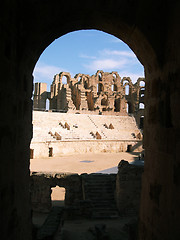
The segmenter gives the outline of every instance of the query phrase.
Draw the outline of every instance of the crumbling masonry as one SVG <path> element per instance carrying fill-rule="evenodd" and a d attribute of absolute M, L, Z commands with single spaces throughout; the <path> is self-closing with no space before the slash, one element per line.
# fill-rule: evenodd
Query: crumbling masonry
<path fill-rule="evenodd" d="M 112 114 L 114 112 L 123 114 L 130 113 L 136 113 L 140 110 L 142 110 L 140 106 L 144 104 L 145 80 L 144 78 L 138 78 L 137 82 L 134 85 L 129 77 L 125 77 L 121 78 L 117 72 L 105 72 L 98 70 L 95 75 L 90 76 L 86 74 L 76 74 L 74 78 L 71 77 L 70 73 L 66 72 L 61 72 L 60 74 L 56 74 L 53 81 L 51 85 L 51 92 L 47 92 L 47 83 L 35 83 L 34 96 L 34 110 L 46 110 L 46 100 L 49 99 L 50 101 L 50 110 L 55 111 L 64 112 L 83 111 L 84 113 L 87 111 L 94 111 L 98 113 L 108 114 Z M 63 77 L 66 77 L 66 83 L 62 82 Z"/>

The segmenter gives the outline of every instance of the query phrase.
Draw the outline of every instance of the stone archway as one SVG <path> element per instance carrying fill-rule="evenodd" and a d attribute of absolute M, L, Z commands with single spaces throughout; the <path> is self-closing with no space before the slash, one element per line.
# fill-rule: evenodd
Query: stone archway
<path fill-rule="evenodd" d="M 94 1 L 56 1 L 27 1 L 25 5 L 23 1 L 3 1 L 1 6 L 4 13 L 0 15 L 2 35 L 1 44 L 2 49 L 1 54 L 2 69 L 1 74 L 1 79 L 9 79 L 2 82 L 3 89 L 1 97 L 4 104 L 1 110 L 2 121 L 1 126 L 1 134 L 2 138 L 1 145 L 1 182 L 1 188 L 3 195 L 2 202 L 2 230 L 1 235 L 3 239 L 31 239 L 31 227 L 28 183 L 29 179 L 29 147 L 32 135 L 31 117 L 32 113 L 32 75 L 33 69 L 39 57 L 45 48 L 53 41 L 64 34 L 75 30 L 86 29 L 96 29 L 110 33 L 119 38 L 129 45 L 145 68 L 146 80 L 146 97 L 148 101 L 145 112 L 145 119 L 144 144 L 146 149 L 145 168 L 143 179 L 142 201 L 140 219 L 140 230 L 139 239 L 170 239 L 179 235 L 179 228 L 178 223 L 180 219 L 179 200 L 179 170 L 180 166 L 178 157 L 179 141 L 179 90 L 180 62 L 179 58 L 180 54 L 179 17 L 180 1 L 156 1 L 150 0 L 144 1 Z"/>

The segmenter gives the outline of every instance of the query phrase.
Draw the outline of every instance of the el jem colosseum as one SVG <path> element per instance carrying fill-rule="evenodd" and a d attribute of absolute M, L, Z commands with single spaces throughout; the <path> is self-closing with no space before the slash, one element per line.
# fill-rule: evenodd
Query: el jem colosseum
<path fill-rule="evenodd" d="M 108 1 L 96 0 L 76 1 L 48 0 L 1 0 L 0 29 L 0 49 L 1 69 L 0 102 L 1 106 L 0 123 L 0 150 L 1 156 L 0 179 L 0 214 L 1 240 L 8 240 L 62 239 L 62 231 L 68 223 L 71 230 L 71 239 L 75 239 L 152 240 L 169 240 L 180 239 L 180 159 L 179 155 L 180 143 L 180 32 L 180 1 L 129 0 Z M 38 162 L 40 158 L 35 158 L 37 151 L 34 147 L 34 159 L 30 159 L 30 146 L 37 137 L 42 142 L 38 134 L 41 130 L 39 125 L 33 139 L 33 124 L 32 120 L 33 110 L 33 71 L 38 60 L 45 49 L 58 38 L 73 31 L 95 29 L 111 34 L 121 40 L 129 46 L 143 66 L 146 80 L 143 138 L 143 144 L 145 151 L 144 165 L 143 170 L 125 161 L 119 161 L 117 174 L 68 174 L 64 172 L 30 172 L 30 161 Z M 73 111 L 81 113 L 73 115 L 92 115 L 94 121 L 95 116 L 116 118 L 123 105 L 118 103 L 120 97 L 115 94 L 117 100 L 115 106 L 109 95 L 107 102 L 106 85 L 102 88 L 98 85 L 98 92 L 104 91 L 104 98 L 89 86 L 72 82 L 58 86 L 65 94 L 64 103 L 59 101 L 60 106 L 55 105 L 59 93 L 48 94 L 48 99 L 52 98 L 52 112 L 33 111 L 46 116 L 62 113 L 53 112 L 53 108 L 67 110 L 67 115 Z M 32 222 L 32 210 L 38 209 L 44 211 L 50 209 L 51 201 L 51 189 L 57 185 L 66 189 L 65 203 L 66 212 L 69 219 L 75 220 L 74 224 L 62 219 L 61 211 L 52 208 L 42 230 L 35 228 Z M 70 123 L 68 119 L 62 120 L 58 119 L 54 127 L 59 129 L 51 134 L 68 131 L 80 130 L 80 125 L 76 128 L 77 121 Z M 133 93 L 126 97 L 128 105 L 132 96 L 135 101 L 129 107 L 129 113 L 120 117 L 127 117 L 133 112 L 138 125 L 138 118 L 136 114 L 138 103 L 135 92 L 136 87 L 132 85 Z M 85 228 L 85 217 L 99 216 L 114 216 L 114 218 L 93 221 L 89 218 L 84 238 L 79 235 Z M 104 142 L 101 132 L 108 133 L 112 130 L 97 124 L 98 128 L 90 129 L 94 134 L 98 132 L 102 139 L 92 139 L 91 141 Z M 132 216 L 136 214 L 136 224 L 131 223 L 125 224 L 126 215 Z M 59 136 L 63 139 L 58 140 L 49 134 L 48 129 L 43 133 L 54 140 L 50 144 L 63 141 L 64 133 Z M 99 105 L 100 109 L 96 109 L 97 115 L 90 114 L 93 104 L 92 99 L 96 100 L 94 108 Z M 115 123 L 110 120 L 102 123 L 108 126 L 112 123 L 115 130 Z M 65 121 L 70 126 L 70 130 L 60 126 L 61 121 L 64 127 Z M 112 110 L 113 115 L 108 115 L 108 106 L 116 111 Z M 51 149 L 47 145 L 46 157 Z M 85 109 L 89 109 L 87 114 L 81 114 Z M 69 57 L 60 53 L 59 58 Z M 135 156 L 136 152 L 129 152 L 129 155 Z M 53 150 L 52 154 L 56 154 L 56 150 L 52 145 Z M 78 98 L 70 99 L 69 94 Z M 53 162 L 54 158 L 48 157 L 49 161 Z M 83 103 L 81 109 L 80 102 L 80 96 Z M 104 100 L 98 102 L 98 96 Z M 84 101 L 88 97 L 89 105 Z M 125 235 L 125 231 L 129 231 L 129 236 Z M 111 87 L 107 94 L 111 94 Z M 120 154 L 128 154 L 126 151 Z M 57 236 L 51 236 L 56 232 Z M 68 232 L 67 227 L 64 235 Z M 68 240 L 67 234 L 64 238 Z"/>
<path fill-rule="evenodd" d="M 33 129 L 33 136 L 30 147 L 31 163 L 30 188 L 33 219 L 33 224 L 37 231 L 36 238 L 42 240 L 50 237 L 63 240 L 70 239 L 109 239 L 115 240 L 122 231 L 125 236 L 124 240 L 130 236 L 130 231 L 123 228 L 126 224 L 129 226 L 136 225 L 140 202 L 141 178 L 144 169 L 143 146 L 142 148 L 144 109 L 145 79 L 140 77 L 134 85 L 129 77 L 121 78 L 117 72 L 109 72 L 98 71 L 93 75 L 77 74 L 73 79 L 67 71 L 55 75 L 51 87 L 51 92 L 47 92 L 47 83 L 35 83 L 34 94 Z M 95 227 L 90 234 L 88 229 L 91 225 Z M 62 82 L 63 77 L 67 78 L 66 83 Z M 118 221 L 121 226 L 115 224 L 114 219 Z M 47 98 L 49 102 L 49 109 L 47 109 Z M 111 225 L 113 229 L 105 229 Z M 114 230 L 118 232 L 114 236 Z M 81 228 L 78 232 L 77 227 Z"/>
<path fill-rule="evenodd" d="M 35 83 L 34 96 L 34 105 L 33 120 L 33 138 L 31 144 L 31 158 L 38 158 L 52 156 L 58 156 L 62 154 L 95 152 L 109 152 L 142 151 L 142 133 L 144 114 L 144 109 L 140 106 L 144 105 L 145 79 L 140 77 L 134 85 L 129 77 L 121 78 L 117 72 L 109 72 L 98 71 L 92 76 L 81 74 L 77 74 L 73 79 L 68 72 L 63 72 L 55 75 L 51 87 L 51 92 L 47 92 L 47 83 Z M 47 98 L 50 102 L 49 112 L 45 112 Z M 66 85 L 61 81 L 64 76 L 68 79 Z"/>

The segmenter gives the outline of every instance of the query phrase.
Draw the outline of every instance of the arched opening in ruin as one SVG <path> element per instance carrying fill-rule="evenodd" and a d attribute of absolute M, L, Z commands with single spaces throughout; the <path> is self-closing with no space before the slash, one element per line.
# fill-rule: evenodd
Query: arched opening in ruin
<path fill-rule="evenodd" d="M 129 85 L 125 85 L 125 95 L 129 95 L 130 91 L 130 89 Z"/>
<path fill-rule="evenodd" d="M 51 194 L 51 198 L 52 206 L 54 206 L 63 207 L 65 204 L 65 199 L 66 189 L 63 187 L 55 186 L 57 187 L 52 187 L 51 190 L 52 191 Z"/>
<path fill-rule="evenodd" d="M 99 83 L 98 86 L 98 92 L 99 94 L 104 91 L 104 87 L 102 83 Z"/>
<path fill-rule="evenodd" d="M 141 87 L 140 90 L 140 96 L 138 97 L 143 98 L 144 96 L 145 88 L 143 87 Z"/>
<path fill-rule="evenodd" d="M 84 87 L 86 90 L 89 86 L 88 79 L 85 79 L 84 82 Z"/>
<path fill-rule="evenodd" d="M 126 105 L 126 110 L 128 114 L 131 114 L 132 112 L 132 106 L 131 102 L 127 102 Z"/>
<path fill-rule="evenodd" d="M 99 84 L 98 83 L 96 84 L 97 94 L 99 91 Z"/>
<path fill-rule="evenodd" d="M 79 174 L 84 172 L 93 173 L 100 173 L 104 175 L 112 173 L 117 174 L 118 168 L 119 158 L 115 160 L 115 156 L 111 157 L 111 152 L 116 153 L 123 152 L 127 154 L 133 151 L 133 146 L 129 143 L 121 141 L 120 144 L 117 138 L 117 132 L 118 132 L 116 124 L 112 120 L 106 124 L 106 121 L 102 123 L 91 116 L 90 115 L 86 118 L 82 116 L 84 124 L 82 131 L 77 132 L 81 127 L 82 122 L 73 119 L 75 118 L 70 114 L 70 110 L 79 110 L 74 113 L 79 113 L 83 107 L 86 107 L 83 101 L 87 97 L 91 98 L 91 102 L 89 103 L 90 109 L 93 109 L 95 105 L 98 110 L 96 114 L 102 114 L 109 111 L 111 108 L 114 114 L 120 112 L 121 106 L 124 110 L 126 101 L 128 100 L 127 113 L 132 113 L 131 103 L 128 98 L 126 99 L 122 97 L 124 94 L 124 88 L 125 86 L 125 95 L 129 96 L 129 90 L 130 86 L 128 81 L 125 82 L 125 85 L 121 87 L 121 79 L 119 75 L 108 74 L 108 72 L 102 71 L 93 75 L 93 84 L 89 86 L 89 80 L 80 74 L 75 77 L 68 77 L 67 73 L 60 73 L 57 77 L 57 84 L 53 84 L 54 103 L 55 109 L 62 104 L 62 98 L 58 94 L 61 90 L 65 96 L 65 103 L 67 107 L 66 109 L 70 109 L 68 118 L 64 118 L 61 122 L 58 115 L 53 120 L 49 115 L 47 119 L 51 118 L 51 123 L 54 121 L 58 123 L 51 128 L 46 143 L 48 147 L 44 152 L 48 154 L 49 159 L 53 165 L 53 161 L 58 155 L 58 164 L 55 159 L 55 167 L 53 166 L 52 169 L 57 172 L 62 171 L 66 174 L 66 172 L 78 172 Z M 52 192 L 51 196 L 52 206 L 58 206 L 63 205 L 64 201 L 65 195 L 61 198 L 59 192 L 64 190 L 54 187 L 56 188 L 51 188 Z M 96 153 L 98 149 L 102 153 L 107 153 L 110 160 L 104 162 L 105 156 L 99 157 L 94 160 L 92 156 L 88 156 L 89 153 Z M 82 148 L 85 153 L 82 160 L 79 155 L 78 164 L 75 158 L 74 152 L 81 154 Z M 69 158 L 64 159 L 65 152 L 72 155 L 71 162 L 68 162 Z M 102 201 L 110 196 L 104 196 L 102 194 L 101 199 Z M 109 142 L 105 142 L 108 133 L 110 137 Z M 99 163 L 95 165 L 96 161 L 100 161 L 100 157 L 102 162 L 101 167 Z M 107 126 L 105 130 L 100 128 L 103 124 Z M 71 88 L 70 81 L 74 81 L 73 89 Z M 84 134 L 86 137 L 84 142 L 81 138 Z M 57 148 L 57 145 L 62 142 L 62 146 Z M 122 88 L 122 93 L 114 93 L 119 91 Z M 116 82 L 111 80 L 116 76 Z M 89 130 L 90 134 L 86 135 L 87 129 Z M 61 154 L 57 154 L 59 150 L 61 147 Z M 113 189 L 111 198 L 114 196 L 114 189 Z M 88 199 L 88 194 L 87 195 L 84 199 L 85 201 Z M 75 163 L 80 165 L 76 169 Z M 109 78 L 106 82 L 106 74 Z M 88 90 L 86 95 L 85 92 L 86 88 Z M 117 96 L 113 100 L 113 95 Z M 64 167 L 65 163 L 66 163 L 68 167 Z M 103 185 L 101 180 L 99 184 Z M 95 92 L 91 91 L 95 88 Z M 109 91 L 112 95 L 108 95 Z M 87 144 L 88 140 L 91 144 Z M 94 185 L 98 185 L 95 181 Z M 93 98 L 93 93 L 96 96 Z M 99 101 L 96 101 L 99 96 Z M 69 129 L 66 128 L 68 124 Z M 92 167 L 93 163 L 95 167 Z M 68 190 L 68 194 L 71 195 Z M 81 112 L 80 116 L 83 115 Z M 133 159 L 133 154 L 131 153 Z"/>
<path fill-rule="evenodd" d="M 46 111 L 50 110 L 50 100 L 48 99 L 46 99 Z"/>
<path fill-rule="evenodd" d="M 126 77 L 121 82 L 121 77 L 116 72 L 112 72 L 107 82 L 105 84 L 106 76 L 107 72 L 99 70 L 97 73 L 94 73 L 93 85 L 89 85 L 89 79 L 91 79 L 91 74 L 85 75 L 83 72 L 75 75 L 68 73 L 67 71 L 61 72 L 55 77 L 56 82 L 61 82 L 67 86 L 62 87 L 61 84 L 54 84 L 52 89 L 54 96 L 52 103 L 52 109 L 54 112 L 58 109 L 59 112 L 63 112 L 69 109 L 73 111 L 79 110 L 75 113 L 79 113 L 83 109 L 87 109 L 93 111 L 96 107 L 96 114 L 110 113 L 108 112 L 111 111 L 115 114 L 120 112 L 122 108 L 125 114 L 126 109 L 125 103 L 128 99 L 127 108 L 127 113 L 131 114 L 133 111 L 131 103 L 129 98 L 131 83 L 130 78 Z M 54 125 L 53 127 L 52 136 L 50 133 L 48 136 L 48 141 L 62 141 L 65 139 L 72 140 L 70 135 L 71 133 L 75 140 L 80 139 L 83 134 L 81 131 L 78 135 L 76 130 L 81 128 L 78 125 L 78 121 L 76 121 L 71 124 L 71 120 L 66 119 L 67 123 L 71 125 L 69 133 L 62 128 L 58 131 Z M 110 97 L 102 97 L 104 93 L 112 90 L 115 92 L 119 90 L 122 83 L 125 89 L 125 93 L 128 97 L 126 100 L 122 98 L 121 94 L 113 93 L 114 97 L 117 94 L 117 97 L 113 99 Z M 98 126 L 94 120 L 86 125 L 94 124 L 93 125 L 89 132 L 94 134 L 89 134 L 86 139 L 92 140 L 97 131 L 100 135 L 102 140 L 107 138 L 106 134 L 102 130 L 96 129 L 93 132 L 92 130 L 94 126 Z M 48 152 L 48 157 L 56 157 L 57 153 L 56 146 L 52 146 L 54 147 L 49 147 L 48 151 L 43 151 L 47 154 Z M 61 86 L 66 99 L 64 101 L 58 94 L 61 90 Z M 97 150 L 91 147 L 88 147 L 83 151 L 92 152 Z M 73 150 L 68 143 L 65 148 L 62 152 L 68 152 L 68 148 Z M 87 98 L 91 100 L 89 102 L 86 106 L 83 101 Z M 110 151 L 107 146 L 107 149 L 99 150 L 103 152 Z M 66 106 L 62 110 L 57 108 L 60 106 Z M 114 54 L 121 54 L 120 55 L 125 53 L 120 51 Z M 73 81 L 74 81 L 73 89 L 71 84 L 68 84 Z M 82 144 L 78 151 L 82 148 L 85 144 Z M 106 66 L 108 64 L 103 60 L 101 64 L 105 62 Z M 88 57 L 91 59 L 97 59 L 92 57 Z M 108 52 L 108 54 L 112 54 L 113 52 Z M 98 93 L 96 96 L 96 88 Z M 111 139 L 113 139 L 113 135 L 112 133 Z M 89 91 L 85 92 L 86 88 Z M 107 51 L 103 50 L 105 53 Z M 88 56 L 83 57 L 87 58 Z M 69 55 L 69 59 L 71 58 Z"/>
<path fill-rule="evenodd" d="M 120 97 L 119 97 L 115 99 L 114 104 L 114 110 L 115 112 L 119 112 L 121 108 L 121 102 Z"/>
<path fill-rule="evenodd" d="M 143 129 L 144 127 L 144 116 L 141 116 L 140 119 L 140 129 Z"/>
<path fill-rule="evenodd" d="M 117 91 L 117 85 L 115 83 L 111 85 L 111 90 L 113 91 Z"/>
<path fill-rule="evenodd" d="M 100 71 L 98 74 L 98 80 L 99 82 L 102 81 L 102 73 Z"/>
<path fill-rule="evenodd" d="M 65 84 L 67 84 L 68 80 L 67 76 L 63 75 L 62 79 L 62 83 Z"/>
<path fill-rule="evenodd" d="M 144 109 L 145 108 L 144 103 L 140 103 L 139 105 L 139 109 Z"/>
<path fill-rule="evenodd" d="M 145 81 L 144 80 L 140 80 L 139 84 L 141 87 L 145 87 Z"/>

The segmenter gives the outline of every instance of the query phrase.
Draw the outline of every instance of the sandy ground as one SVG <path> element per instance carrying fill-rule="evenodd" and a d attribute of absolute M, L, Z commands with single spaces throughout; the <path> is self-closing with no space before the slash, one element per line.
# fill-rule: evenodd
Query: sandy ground
<path fill-rule="evenodd" d="M 132 152 L 130 153 L 124 152 L 120 153 L 101 153 L 97 154 L 89 153 L 85 154 L 63 155 L 62 156 L 53 158 L 53 157 L 46 158 L 40 159 L 31 159 L 30 166 L 30 170 L 32 171 L 59 172 L 68 172 L 81 174 L 82 173 L 93 173 L 97 172 L 112 173 L 116 173 L 117 171 L 117 167 L 119 163 L 122 159 L 126 160 L 130 162 L 138 158 L 139 153 L 137 152 Z"/>

